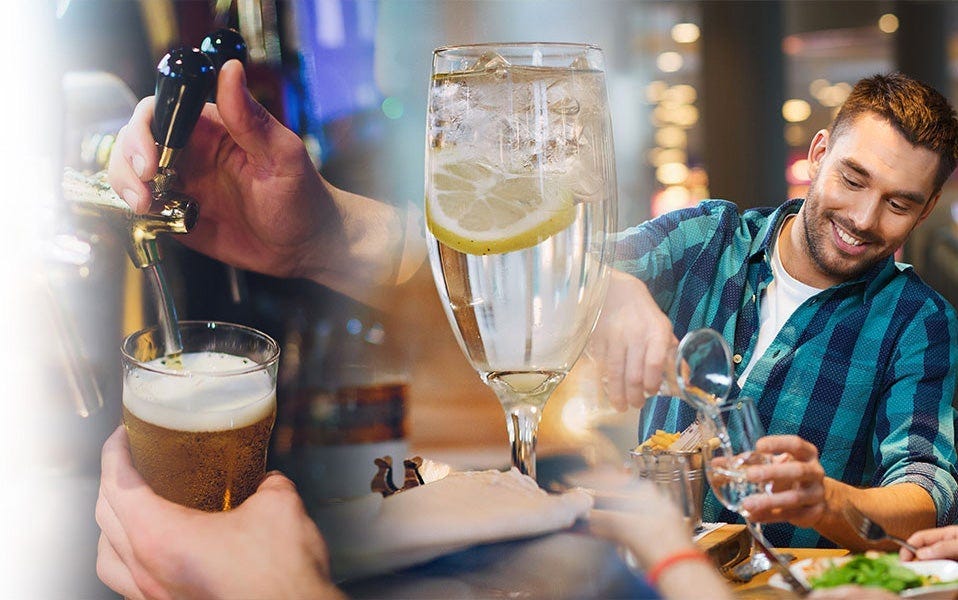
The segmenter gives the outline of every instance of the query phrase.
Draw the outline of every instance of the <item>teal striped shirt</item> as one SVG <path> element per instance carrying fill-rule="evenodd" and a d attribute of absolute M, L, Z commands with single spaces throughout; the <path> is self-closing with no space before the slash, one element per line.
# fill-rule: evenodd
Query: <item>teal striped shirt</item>
<path fill-rule="evenodd" d="M 753 397 L 768 434 L 796 434 L 817 446 L 826 475 L 851 485 L 873 487 L 911 481 L 928 491 L 936 505 L 938 526 L 955 523 L 958 518 L 954 396 L 958 353 L 958 327 L 954 309 L 915 274 L 911 267 L 888 258 L 857 279 L 823 290 L 799 306 L 755 365 L 741 389 L 736 384 L 731 395 Z M 617 241 L 615 267 L 643 279 L 663 311 L 669 315 L 679 339 L 689 330 L 707 326 L 721 332 L 741 359 L 736 365 L 736 377 L 749 363 L 758 338 L 759 304 L 764 289 L 772 281 L 771 248 L 784 216 L 798 212 L 802 200 L 792 200 L 777 208 L 749 210 L 740 215 L 734 203 L 709 199 L 698 206 L 670 213 L 623 232 Z M 656 397 L 642 410 L 640 440 L 656 428 L 680 431 L 696 417 L 691 407 L 673 398 Z M 780 547 L 832 546 L 815 531 L 777 522 L 763 527 L 771 542 Z M 709 493 L 704 512 L 705 521 L 740 521 Z"/>

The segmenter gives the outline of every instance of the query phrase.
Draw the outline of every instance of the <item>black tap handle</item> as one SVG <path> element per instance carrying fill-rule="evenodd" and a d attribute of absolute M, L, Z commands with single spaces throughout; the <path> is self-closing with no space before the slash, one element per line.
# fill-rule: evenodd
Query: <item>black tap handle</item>
<path fill-rule="evenodd" d="M 194 48 L 190 49 L 181 48 L 173 50 L 162 59 L 157 66 L 156 101 L 152 132 L 157 144 L 172 151 L 178 150 L 184 147 L 199 117 L 206 99 L 216 80 L 216 70 L 210 58 L 198 49 Z"/>
<path fill-rule="evenodd" d="M 204 38 L 199 49 L 210 58 L 217 72 L 229 59 L 237 59 L 245 65 L 248 58 L 247 44 L 240 33 L 233 29 L 221 28 Z"/>

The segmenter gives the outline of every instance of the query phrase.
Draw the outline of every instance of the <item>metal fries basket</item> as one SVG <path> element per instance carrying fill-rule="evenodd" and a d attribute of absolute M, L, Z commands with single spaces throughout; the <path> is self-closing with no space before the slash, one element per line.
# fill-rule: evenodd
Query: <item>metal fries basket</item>
<path fill-rule="evenodd" d="M 681 508 L 691 531 L 696 532 L 701 529 L 705 478 L 702 448 L 684 451 L 667 451 L 640 447 L 630 451 L 635 472 L 641 478 L 651 480 L 667 496 Z"/>

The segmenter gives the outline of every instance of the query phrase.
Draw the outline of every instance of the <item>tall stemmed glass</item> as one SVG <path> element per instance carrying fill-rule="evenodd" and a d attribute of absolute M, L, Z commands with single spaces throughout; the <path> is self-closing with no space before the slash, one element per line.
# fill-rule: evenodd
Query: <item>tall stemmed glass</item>
<path fill-rule="evenodd" d="M 699 417 L 705 434 L 712 439 L 703 449 L 706 474 L 714 494 L 725 507 L 742 515 L 753 541 L 750 560 L 736 569 L 736 575 L 746 579 L 773 566 L 797 594 L 803 596 L 810 592 L 809 587 L 794 576 L 788 567 L 788 558 L 773 549 L 762 532 L 760 524 L 750 521 L 748 512 L 741 507 L 744 499 L 755 494 L 772 492 L 772 482 L 749 482 L 745 476 L 748 466 L 771 463 L 771 455 L 756 451 L 756 443 L 765 433 L 757 412 L 754 402 L 751 398 L 742 397 L 700 412 Z M 757 549 L 761 549 L 761 553 L 767 560 L 759 559 Z"/>
<path fill-rule="evenodd" d="M 427 120 L 426 159 L 426 198 L 427 242 L 433 274 L 446 313 L 459 344 L 482 380 L 494 390 L 506 413 L 513 463 L 520 471 L 534 477 L 536 436 L 542 410 L 550 395 L 579 357 L 595 324 L 605 294 L 607 263 L 613 246 L 606 235 L 615 230 L 616 196 L 613 148 L 602 52 L 598 47 L 577 44 L 527 43 L 519 44 L 486 44 L 438 48 L 434 54 Z"/>
<path fill-rule="evenodd" d="M 705 467 L 708 480 L 715 495 L 726 508 L 742 515 L 751 528 L 760 534 L 760 523 L 749 523 L 747 511 L 742 510 L 741 503 L 749 495 L 771 492 L 771 485 L 746 481 L 744 470 L 753 465 L 770 463 L 771 456 L 755 451 L 757 440 L 765 434 L 752 398 L 742 397 L 700 413 L 703 426 L 709 437 L 716 442 L 705 448 Z M 758 550 L 754 537 L 749 560 L 736 568 L 735 574 L 739 579 L 749 580 L 756 574 L 769 569 L 771 565 L 767 557 Z"/>

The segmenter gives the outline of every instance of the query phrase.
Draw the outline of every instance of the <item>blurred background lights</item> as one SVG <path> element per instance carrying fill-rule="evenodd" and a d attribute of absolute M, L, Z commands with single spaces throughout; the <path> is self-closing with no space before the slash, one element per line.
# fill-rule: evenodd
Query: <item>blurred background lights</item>
<path fill-rule="evenodd" d="M 809 92 L 813 97 L 818 98 L 822 92 L 822 90 L 830 85 L 829 81 L 825 79 L 820 78 L 812 81 L 809 85 Z"/>
<path fill-rule="evenodd" d="M 672 163 L 685 163 L 687 160 L 687 153 L 683 150 L 675 148 L 670 148 L 668 149 L 660 149 L 651 156 L 651 163 L 657 167 Z"/>
<path fill-rule="evenodd" d="M 683 127 L 690 127 L 698 121 L 699 115 L 698 109 L 694 106 L 685 104 L 687 105 L 680 105 L 676 110 L 672 122 Z"/>
<path fill-rule="evenodd" d="M 646 98 L 649 103 L 657 103 L 662 100 L 665 92 L 669 87 L 664 81 L 658 80 L 653 80 L 646 87 Z"/>
<path fill-rule="evenodd" d="M 675 126 L 666 126 L 656 131 L 654 136 L 655 142 L 658 146 L 669 148 L 683 148 L 687 146 L 687 134 L 682 128 Z"/>
<path fill-rule="evenodd" d="M 823 106 L 830 107 L 837 107 L 842 104 L 852 89 L 849 83 L 844 82 L 840 82 L 833 85 L 829 85 L 822 88 L 816 97 Z"/>
<path fill-rule="evenodd" d="M 656 180 L 665 185 L 678 185 L 683 183 L 688 177 L 689 170 L 687 166 L 679 162 L 671 162 L 660 165 L 656 169 Z"/>
<path fill-rule="evenodd" d="M 673 73 L 678 71 L 682 68 L 684 61 L 682 57 L 679 53 L 672 51 L 669 51 L 659 54 L 656 60 L 656 67 L 663 72 L 669 73 Z"/>
<path fill-rule="evenodd" d="M 402 117 L 404 110 L 403 102 L 399 99 L 394 97 L 387 97 L 382 101 L 381 108 L 385 116 L 390 119 L 398 119 Z"/>
<path fill-rule="evenodd" d="M 801 125 L 795 124 L 786 125 L 784 136 L 787 143 L 791 146 L 802 146 L 811 140 L 806 139 L 805 129 Z"/>
<path fill-rule="evenodd" d="M 693 86 L 686 84 L 678 84 L 667 88 L 663 94 L 663 99 L 670 100 L 682 104 L 689 104 L 694 103 L 697 98 L 697 94 L 696 90 Z"/>
<path fill-rule="evenodd" d="M 794 162 L 789 169 L 791 178 L 796 181 L 810 181 L 809 162 L 807 159 L 799 159 Z"/>
<path fill-rule="evenodd" d="M 788 35 L 782 41 L 782 50 L 784 54 L 792 56 L 800 54 L 805 48 L 805 43 L 799 35 Z"/>
<path fill-rule="evenodd" d="M 808 119 L 811 114 L 811 106 L 805 100 L 799 99 L 790 99 L 783 103 L 782 110 L 782 114 L 785 120 L 792 123 L 800 122 Z"/>
<path fill-rule="evenodd" d="M 884 33 L 888 34 L 893 33 L 898 30 L 899 24 L 897 16 L 891 13 L 886 13 L 879 18 L 878 25 L 879 29 Z"/>
<path fill-rule="evenodd" d="M 690 206 L 695 200 L 694 196 L 688 188 L 678 185 L 673 185 L 665 188 L 653 195 L 651 202 L 652 215 L 659 215 Z"/>
<path fill-rule="evenodd" d="M 700 29 L 696 24 L 688 22 L 681 23 L 678 23 L 671 28 L 671 36 L 674 41 L 678 43 L 692 43 L 698 40 L 700 36 Z"/>

